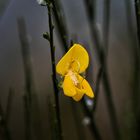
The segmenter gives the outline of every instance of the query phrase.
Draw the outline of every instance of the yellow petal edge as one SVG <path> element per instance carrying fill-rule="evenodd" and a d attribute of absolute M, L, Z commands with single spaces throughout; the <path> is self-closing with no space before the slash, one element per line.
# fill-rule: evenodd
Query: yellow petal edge
<path fill-rule="evenodd" d="M 57 72 L 58 73 L 64 76 L 68 71 L 71 64 L 73 66 L 71 66 L 74 71 L 78 71 L 78 73 L 81 73 L 85 71 L 88 66 L 89 62 L 89 57 L 87 52 L 83 46 L 79 44 L 74 44 L 69 50 L 61 59 L 56 66 L 56 70 Z"/>

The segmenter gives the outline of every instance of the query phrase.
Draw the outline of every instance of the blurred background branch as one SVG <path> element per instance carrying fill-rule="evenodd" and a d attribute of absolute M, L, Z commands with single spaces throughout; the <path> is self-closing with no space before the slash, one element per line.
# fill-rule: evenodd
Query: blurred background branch
<path fill-rule="evenodd" d="M 135 0 L 135 10 L 136 18 L 137 32 L 137 36 L 138 42 L 136 43 L 134 39 L 135 34 L 133 28 L 132 16 L 131 1 L 126 2 L 125 0 L 125 2 L 127 11 L 125 12 L 127 13 L 126 16 L 128 23 L 129 35 L 133 35 L 133 39 L 131 36 L 132 40 L 131 38 L 131 43 L 132 45 L 131 44 L 132 48 L 134 44 L 133 52 L 134 66 L 134 82 L 133 89 L 132 102 L 132 106 L 135 118 L 132 118 L 135 120 L 135 124 L 131 124 L 134 125 L 134 129 L 135 131 L 133 135 L 134 135 L 133 139 L 140 139 L 139 130 L 140 132 L 140 105 L 139 101 L 140 97 L 140 77 L 139 79 L 140 75 L 140 2 L 139 0 Z"/>
<path fill-rule="evenodd" d="M 140 44 L 140 0 L 135 0 L 135 11 L 136 15 L 137 27 L 138 40 Z M 140 45 L 139 44 L 139 46 L 140 46 Z"/>
<path fill-rule="evenodd" d="M 8 121 L 7 121 L 2 107 L 1 100 L 0 102 L 0 138 L 6 140 L 11 140 L 11 137 L 8 126 Z M 8 102 L 8 104 L 9 104 L 9 103 Z"/>
<path fill-rule="evenodd" d="M 108 42 L 109 32 L 110 8 L 110 0 L 104 0 L 104 2 L 103 7 L 104 5 L 103 12 L 103 33 L 103 43 L 101 46 L 101 42 L 99 38 L 99 34 L 96 26 L 96 22 L 95 18 L 96 14 L 96 2 L 95 0 L 92 6 L 93 10 L 89 10 L 91 9 L 90 2 L 91 4 L 90 0 L 84 0 L 87 14 L 89 21 L 89 25 L 91 30 L 91 34 L 94 46 L 96 50 L 97 54 L 97 56 L 99 63 L 100 66 L 99 71 L 97 75 L 96 88 L 96 92 L 99 91 L 99 86 L 102 80 L 105 93 L 106 100 L 107 102 L 107 106 L 109 111 L 110 119 L 113 130 L 114 135 L 114 139 L 119 140 L 121 139 L 119 130 L 118 121 L 117 119 L 115 107 L 113 102 L 112 95 L 111 91 L 108 77 L 107 72 L 107 61 L 106 63 L 107 58 L 108 46 L 109 46 Z M 95 105 L 96 103 L 98 98 L 96 98 L 96 96 L 100 96 L 95 93 Z M 93 11 L 93 14 L 89 13 L 92 11 Z M 96 105 L 94 108 L 95 111 L 96 107 Z M 98 93 L 99 95 L 99 92 Z"/>
<path fill-rule="evenodd" d="M 94 116 L 92 111 L 89 110 L 91 109 L 88 109 L 86 102 L 86 100 L 82 99 L 82 104 L 83 110 L 85 113 L 85 118 L 86 116 L 89 120 L 89 124 L 88 124 L 90 131 L 91 129 L 91 133 L 93 136 L 93 140 L 95 138 L 97 140 L 102 140 L 101 137 L 100 132 L 96 124 L 95 125 L 95 121 Z"/>
<path fill-rule="evenodd" d="M 32 88 L 32 77 L 31 64 L 30 60 L 31 61 L 28 41 L 27 37 L 26 28 L 25 22 L 23 18 L 18 18 L 17 22 L 18 24 L 19 35 L 21 44 L 21 49 L 23 60 L 24 69 L 25 75 L 25 89 L 24 100 L 25 118 L 25 122 L 26 126 L 25 131 L 26 134 L 25 135 L 27 140 L 31 140 L 32 139 L 32 135 L 31 128 L 32 130 L 31 119 L 31 104 Z"/>
<path fill-rule="evenodd" d="M 59 0 L 51 0 L 53 8 L 52 6 L 52 8 L 53 14 L 54 12 L 54 17 L 56 24 L 56 25 L 58 32 L 59 36 L 57 37 L 60 37 L 61 42 L 65 52 L 67 52 L 68 48 L 68 35 L 66 22 L 63 9 Z"/>
<path fill-rule="evenodd" d="M 25 132 L 26 140 L 31 140 L 33 135 L 34 134 L 38 140 L 42 137 L 40 117 L 40 112 L 38 100 L 36 93 L 37 95 L 35 88 L 33 76 L 32 64 L 31 49 L 29 45 L 29 43 L 27 31 L 25 21 L 23 17 L 19 17 L 17 20 L 19 34 L 19 38 L 21 43 L 21 50 L 23 61 L 24 72 L 25 78 L 25 89 L 23 99 L 24 99 L 25 119 Z"/>
<path fill-rule="evenodd" d="M 12 109 L 13 99 L 15 94 L 13 89 L 11 87 L 9 90 L 7 103 L 6 108 L 5 119 L 8 123 L 9 122 L 11 115 Z"/>

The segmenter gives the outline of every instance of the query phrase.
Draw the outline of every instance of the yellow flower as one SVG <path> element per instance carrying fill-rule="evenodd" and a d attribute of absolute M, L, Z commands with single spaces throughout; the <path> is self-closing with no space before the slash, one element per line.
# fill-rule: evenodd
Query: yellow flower
<path fill-rule="evenodd" d="M 89 57 L 87 51 L 79 44 L 74 44 L 70 49 L 61 59 L 58 63 L 56 67 L 56 69 L 57 73 L 58 73 L 64 77 L 64 81 L 62 85 L 63 90 L 65 95 L 71 97 L 76 101 L 77 101 L 81 100 L 84 94 L 85 94 L 91 98 L 95 97 L 94 96 L 94 94 L 89 84 L 80 74 L 84 72 L 87 68 L 89 63 Z"/>

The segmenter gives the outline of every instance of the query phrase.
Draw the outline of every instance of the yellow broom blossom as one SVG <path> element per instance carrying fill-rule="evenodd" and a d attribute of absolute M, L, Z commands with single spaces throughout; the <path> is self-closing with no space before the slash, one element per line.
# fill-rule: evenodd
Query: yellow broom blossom
<path fill-rule="evenodd" d="M 56 69 L 57 73 L 58 73 L 64 77 L 64 80 L 62 86 L 63 90 L 65 95 L 71 97 L 76 101 L 77 101 L 81 100 L 84 94 L 85 94 L 91 98 L 95 97 L 93 92 L 92 89 L 87 81 L 80 74 L 84 72 L 87 68 L 89 63 L 89 57 L 87 51 L 79 44 L 74 44 L 69 50 L 61 59 L 58 63 L 56 67 Z"/>

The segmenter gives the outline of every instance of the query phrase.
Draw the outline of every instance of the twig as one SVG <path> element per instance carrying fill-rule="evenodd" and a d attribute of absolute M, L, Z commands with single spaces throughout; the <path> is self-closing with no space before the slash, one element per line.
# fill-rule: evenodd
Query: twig
<path fill-rule="evenodd" d="M 23 18 L 21 17 L 17 19 L 19 34 L 21 45 L 21 49 L 23 60 L 24 69 L 25 79 L 25 89 L 24 100 L 25 118 L 25 125 L 26 123 L 25 130 L 26 140 L 31 140 L 33 131 L 37 138 L 38 139 L 40 139 L 42 136 L 40 127 L 40 118 L 39 113 L 40 115 L 39 109 L 37 97 L 35 91 L 34 83 L 33 79 L 33 75 L 31 59 L 30 47 L 29 44 L 28 39 L 25 22 Z M 34 131 L 31 130 L 33 129 Z"/>
<path fill-rule="evenodd" d="M 51 133 L 50 136 L 51 134 L 51 139 L 53 140 L 57 140 L 58 139 L 56 135 L 56 133 L 57 127 L 55 121 L 54 121 L 56 118 L 55 106 L 53 106 L 53 103 L 52 103 L 50 95 L 48 95 L 47 98 L 48 112 L 49 112 L 48 115 L 49 120 L 50 124 Z"/>
<path fill-rule="evenodd" d="M 140 83 L 140 78 L 139 80 L 140 74 L 140 2 L 139 0 L 135 0 L 135 11 L 137 24 L 137 28 L 138 42 L 138 48 L 135 49 L 135 62 L 134 66 L 135 64 L 134 80 L 135 80 L 134 83 L 134 93 L 136 93 L 132 95 L 134 95 L 133 99 L 133 103 L 134 107 L 133 107 L 135 111 L 136 119 L 137 123 L 136 121 L 137 125 L 136 123 L 136 131 L 137 139 L 140 139 L 139 130 L 140 132 L 140 105 L 139 101 L 140 95 L 139 96 L 140 91 L 140 87 L 139 89 Z"/>
<path fill-rule="evenodd" d="M 25 88 L 26 90 L 24 96 L 24 100 L 25 116 L 25 121 L 26 125 L 25 132 L 26 140 L 30 140 L 31 138 L 31 101 L 32 87 L 31 82 L 32 84 L 32 75 L 31 71 L 30 58 L 29 45 L 27 39 L 28 41 L 27 36 L 26 29 L 25 25 L 24 20 L 23 18 L 18 18 L 17 22 L 18 24 L 19 35 L 21 43 L 21 48 L 23 60 L 24 65 L 25 77 Z"/>
<path fill-rule="evenodd" d="M 55 1 L 56 0 L 51 0 L 52 4 L 53 5 L 52 10 L 54 14 L 54 16 L 56 23 L 59 35 L 60 35 L 60 38 L 65 51 L 65 53 L 68 49 L 68 35 L 66 25 L 65 18 L 66 17 L 62 16 L 61 10 L 62 12 L 62 8 L 60 8 L 60 4 L 59 0 Z"/>
<path fill-rule="evenodd" d="M 110 27 L 110 0 L 104 0 L 103 9 L 103 39 L 104 53 L 105 56 L 103 57 L 106 58 L 107 57 L 109 44 L 109 33 L 110 29 L 109 31 Z"/>
<path fill-rule="evenodd" d="M 135 0 L 135 10 L 137 25 L 137 31 L 138 41 L 138 45 L 137 43 L 135 49 L 134 53 L 135 59 L 135 65 L 134 63 L 135 67 L 135 73 L 134 71 L 135 77 L 135 82 L 134 86 L 135 84 L 134 90 L 135 88 L 135 93 L 137 94 L 134 101 L 136 104 L 134 104 L 138 107 L 140 107 L 139 104 L 139 100 L 138 100 L 140 96 L 139 93 L 139 85 L 138 85 L 140 82 L 139 78 L 140 74 L 140 70 L 139 72 L 140 68 L 140 0 Z M 132 26 L 131 29 L 132 31 Z M 132 23 L 132 20 L 131 21 Z"/>
<path fill-rule="evenodd" d="M 0 103 L 0 129 L 3 130 L 4 138 L 6 140 L 11 140 L 10 132 L 9 131 L 8 126 L 7 122 L 8 123 L 6 119 L 5 118 L 4 112 L 2 108 L 1 101 Z"/>
<path fill-rule="evenodd" d="M 96 96 L 95 94 L 95 99 L 93 107 L 93 112 L 97 111 L 96 110 L 97 102 L 98 102 L 99 92 L 100 83 L 102 78 L 101 79 L 102 75 L 102 66 L 101 66 L 98 71 L 97 77 L 96 80 L 96 85 L 95 92 Z"/>
<path fill-rule="evenodd" d="M 81 104 L 82 102 L 82 105 L 83 109 L 86 115 L 90 120 L 89 125 L 89 127 L 92 133 L 93 137 L 95 137 L 96 140 L 101 140 L 101 137 L 97 127 L 95 123 L 94 117 L 91 111 L 87 108 L 86 102 L 83 98 Z"/>
<path fill-rule="evenodd" d="M 77 105 L 76 107 L 74 103 L 71 99 L 71 104 L 72 112 L 74 119 L 74 124 L 75 124 L 78 137 L 78 140 L 86 140 L 85 132 L 84 131 L 82 126 L 82 122 L 79 115 L 80 115 L 79 110 L 77 107 Z"/>
<path fill-rule="evenodd" d="M 93 37 L 94 45 L 95 49 L 97 53 L 97 59 L 100 63 L 102 61 L 103 57 L 103 52 L 102 48 L 103 48 L 100 42 L 99 33 L 98 31 L 95 22 L 96 24 L 95 19 L 95 12 L 96 0 L 92 1 L 93 0 L 84 0 L 86 10 L 89 22 L 89 25 L 91 29 L 91 36 Z M 92 13 L 90 12 L 92 11 Z M 91 9 L 92 7 L 92 10 Z"/>
<path fill-rule="evenodd" d="M 12 90 L 10 87 L 9 91 L 7 103 L 5 117 L 5 119 L 8 123 L 11 115 L 12 106 L 14 94 L 13 88 Z"/>
<path fill-rule="evenodd" d="M 135 0 L 135 10 L 136 18 L 137 26 L 137 30 L 139 45 L 140 43 L 140 0 Z M 140 45 L 139 46 L 140 48 Z"/>
<path fill-rule="evenodd" d="M 95 0 L 93 4 L 94 8 L 94 12 L 93 17 L 90 13 L 90 8 L 88 2 L 85 0 L 85 3 L 88 16 L 91 30 L 91 34 L 93 42 L 95 45 L 96 50 L 99 63 L 101 66 L 102 67 L 99 72 L 98 77 L 100 77 L 99 81 L 98 82 L 98 87 L 102 77 L 102 80 L 104 88 L 106 95 L 107 105 L 108 107 L 111 120 L 111 124 L 113 129 L 114 137 L 116 140 L 120 139 L 120 135 L 119 131 L 118 122 L 116 117 L 116 113 L 114 105 L 112 98 L 111 90 L 109 84 L 108 76 L 107 75 L 106 58 L 105 59 L 106 53 L 104 53 L 103 48 L 100 43 L 99 37 L 98 33 L 97 28 L 95 25 L 95 2 L 96 4 Z M 105 4 L 104 11 L 105 11 L 104 20 L 105 26 L 103 27 L 107 29 L 104 29 L 104 33 L 102 34 L 107 35 L 103 37 L 105 38 L 106 36 L 107 38 L 104 40 L 106 47 L 105 45 L 106 49 L 108 45 L 108 37 L 109 30 L 108 32 L 109 26 L 109 22 L 105 20 L 109 20 L 109 9 L 106 9 L 110 7 L 110 2 L 108 0 L 103 4 Z M 95 102 L 97 102 L 96 97 L 95 98 Z M 89 1 L 91 0 L 88 0 Z"/>
<path fill-rule="evenodd" d="M 58 140 L 62 140 L 63 138 L 62 134 L 61 121 L 60 114 L 59 99 L 59 95 L 58 97 L 59 93 L 58 84 L 56 76 L 55 60 L 55 49 L 53 41 L 53 30 L 54 26 L 53 28 L 52 17 L 52 4 L 53 3 L 49 2 L 47 4 L 48 13 L 49 23 L 49 38 L 48 40 L 50 44 L 51 57 L 52 67 L 52 77 L 53 83 L 54 93 L 55 101 L 54 106 L 56 114 L 56 127 L 57 125 L 56 129 L 57 127 L 56 132 L 56 137 Z M 45 36 L 44 37 L 45 39 Z"/>
<path fill-rule="evenodd" d="M 132 101 L 132 105 L 134 116 L 136 118 L 132 118 L 135 120 L 135 125 L 134 123 L 132 124 L 134 128 L 132 128 L 134 133 L 132 133 L 133 135 L 133 139 L 140 139 L 139 131 L 140 129 L 140 105 L 139 100 L 140 94 L 139 96 L 140 90 L 139 88 L 140 84 L 140 79 L 139 81 L 140 73 L 140 46 L 139 48 L 140 44 L 140 1 L 138 0 L 137 1 L 135 0 L 135 10 L 137 25 L 137 31 L 138 41 L 138 45 L 133 37 L 134 36 L 135 36 L 134 30 L 132 24 L 133 26 L 132 14 L 131 1 L 125 0 L 126 10 L 126 14 L 127 26 L 129 30 L 129 36 L 131 39 L 131 43 L 130 41 L 132 48 L 133 46 L 132 52 L 133 50 L 134 62 L 134 77 L 133 88 Z"/>

